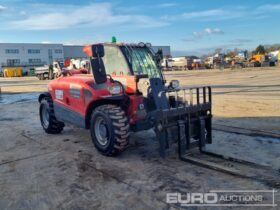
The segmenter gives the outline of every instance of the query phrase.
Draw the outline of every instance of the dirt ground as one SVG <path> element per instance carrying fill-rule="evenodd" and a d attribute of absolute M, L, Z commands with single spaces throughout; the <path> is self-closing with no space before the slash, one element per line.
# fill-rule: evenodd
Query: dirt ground
<path fill-rule="evenodd" d="M 27 78 L 0 79 L 1 94 L 0 101 L 0 209 L 129 209 L 180 209 L 180 205 L 171 205 L 166 203 L 166 193 L 210 192 L 208 190 L 265 190 L 280 189 L 257 180 L 246 179 L 237 177 L 183 162 L 172 156 L 165 159 L 160 158 L 157 151 L 158 145 L 155 139 L 155 134 L 151 130 L 131 135 L 129 148 L 121 155 L 115 158 L 104 157 L 97 152 L 91 142 L 90 136 L 88 131 L 68 125 L 60 135 L 51 135 L 44 133 L 39 121 L 37 97 L 40 92 L 46 90 L 48 81 L 41 81 L 31 77 Z M 214 117 L 213 144 L 206 146 L 209 150 L 268 166 L 274 170 L 280 171 L 280 68 L 254 69 L 227 71 L 214 70 L 178 72 L 165 72 L 166 80 L 179 79 L 181 86 L 212 86 L 213 96 L 213 113 Z M 278 209 L 280 204 L 280 196 L 278 191 L 275 198 L 278 207 L 262 207 L 258 209 Z M 240 129 L 241 133 L 224 131 L 221 127 Z M 217 209 L 217 207 L 192 207 L 189 209 Z M 256 209 L 256 207 L 234 207 L 234 209 Z"/>

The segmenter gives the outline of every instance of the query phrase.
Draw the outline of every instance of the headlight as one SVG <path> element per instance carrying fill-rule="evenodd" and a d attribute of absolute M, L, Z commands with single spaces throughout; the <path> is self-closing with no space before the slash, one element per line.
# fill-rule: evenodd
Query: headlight
<path fill-rule="evenodd" d="M 115 85 L 109 88 L 109 92 L 113 95 L 120 94 L 122 90 L 122 87 L 119 85 Z"/>
<path fill-rule="evenodd" d="M 179 88 L 179 81 L 177 80 L 171 80 L 170 85 L 168 85 L 174 89 Z"/>

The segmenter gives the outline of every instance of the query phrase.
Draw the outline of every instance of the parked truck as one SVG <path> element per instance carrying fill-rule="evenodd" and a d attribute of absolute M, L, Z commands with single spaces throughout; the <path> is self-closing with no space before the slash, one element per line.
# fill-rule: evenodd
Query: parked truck
<path fill-rule="evenodd" d="M 171 58 L 163 58 L 161 64 L 162 69 L 165 71 L 172 71 L 173 65 L 174 60 Z"/>
<path fill-rule="evenodd" d="M 208 57 L 204 60 L 204 64 L 206 69 L 222 69 L 224 68 L 226 63 L 225 60 L 225 55 L 222 53 L 218 53 L 213 56 Z"/>
<path fill-rule="evenodd" d="M 61 74 L 62 70 L 64 66 L 64 62 L 62 61 L 54 61 L 52 65 L 46 65 L 39 67 L 35 67 L 35 74 L 39 79 L 40 80 L 51 79 L 58 78 Z"/>
<path fill-rule="evenodd" d="M 173 62 L 173 69 L 176 70 L 192 70 L 193 68 L 193 64 L 195 59 L 199 59 L 198 57 L 194 56 L 182 56 L 180 57 L 174 57 L 172 58 Z"/>

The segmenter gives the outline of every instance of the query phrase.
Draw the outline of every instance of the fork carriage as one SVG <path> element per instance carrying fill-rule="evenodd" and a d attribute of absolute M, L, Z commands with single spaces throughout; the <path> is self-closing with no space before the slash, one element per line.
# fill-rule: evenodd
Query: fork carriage
<path fill-rule="evenodd" d="M 155 91 L 157 88 L 152 91 L 155 101 L 156 107 L 156 111 L 151 113 L 155 121 L 155 127 L 156 135 L 160 145 L 160 154 L 163 158 L 165 155 L 165 151 L 171 147 L 170 142 L 168 139 L 168 129 L 176 128 L 174 138 L 178 140 L 179 157 L 183 156 L 190 149 L 197 147 L 202 151 L 206 144 L 212 144 L 212 112 L 211 108 L 212 102 L 211 87 L 194 87 L 192 88 L 187 88 L 171 90 L 165 90 Z M 156 82 L 151 82 L 151 87 L 156 86 Z"/>

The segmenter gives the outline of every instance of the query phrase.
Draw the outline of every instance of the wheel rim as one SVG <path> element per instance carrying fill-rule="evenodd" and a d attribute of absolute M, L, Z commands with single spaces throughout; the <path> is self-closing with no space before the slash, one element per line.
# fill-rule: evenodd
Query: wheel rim
<path fill-rule="evenodd" d="M 105 121 L 102 117 L 97 117 L 95 121 L 94 129 L 96 138 L 99 144 L 102 144 L 100 145 L 105 146 L 108 142 L 108 133 L 109 135 L 107 123 Z"/>
<path fill-rule="evenodd" d="M 43 125 L 46 129 L 47 128 L 49 124 L 49 114 L 48 109 L 46 105 L 45 104 L 42 108 L 42 112 L 41 113 Z"/>

